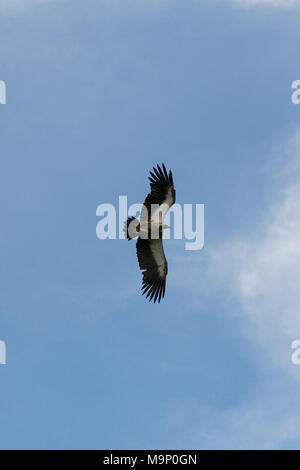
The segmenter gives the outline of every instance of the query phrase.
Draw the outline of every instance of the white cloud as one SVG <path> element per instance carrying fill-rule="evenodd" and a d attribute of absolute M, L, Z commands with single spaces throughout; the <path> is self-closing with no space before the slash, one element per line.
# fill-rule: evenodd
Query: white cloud
<path fill-rule="evenodd" d="M 290 157 L 286 162 L 282 170 L 283 177 L 280 186 L 274 196 L 274 201 L 262 220 L 253 229 L 252 234 L 230 242 L 227 246 L 221 246 L 214 255 L 212 261 L 214 268 L 229 279 L 228 288 L 239 302 L 242 313 L 252 327 L 252 334 L 279 366 L 288 367 L 289 353 L 288 349 L 291 341 L 300 338 L 300 291 L 299 287 L 300 275 L 300 130 L 298 130 L 288 144 L 286 150 Z"/>
<path fill-rule="evenodd" d="M 269 207 L 260 221 L 253 227 L 249 227 L 248 233 L 220 243 L 214 250 L 210 247 L 206 266 L 200 267 L 199 258 L 194 255 L 190 256 L 187 262 L 189 267 L 184 273 L 184 279 L 177 280 L 192 290 L 192 300 L 203 303 L 205 295 L 217 296 L 221 295 L 226 298 L 226 304 L 233 309 L 226 314 L 243 317 L 244 330 L 240 332 L 257 345 L 261 353 L 258 368 L 265 371 L 265 384 L 253 384 L 252 397 L 245 406 L 239 405 L 223 412 L 211 410 L 210 417 L 205 421 L 201 416 L 195 421 L 194 431 L 204 448 L 218 447 L 231 448 L 286 448 L 294 445 L 300 437 L 300 416 L 297 404 L 300 381 L 300 367 L 291 363 L 291 342 L 296 339 L 300 339 L 300 127 L 288 141 L 286 145 L 276 152 L 270 163 L 274 174 Z M 278 153 L 283 156 L 278 163 Z M 182 265 L 184 260 L 176 260 Z M 217 422 L 214 428 L 211 423 Z M 178 273 L 183 271 L 177 268 Z"/>
<path fill-rule="evenodd" d="M 278 366 L 294 370 L 295 366 L 290 365 L 290 345 L 292 340 L 300 338 L 300 169 L 300 128 L 294 134 L 282 151 L 285 155 L 285 161 L 278 170 L 277 156 L 273 160 L 273 170 L 276 175 L 276 188 L 273 187 L 272 201 L 262 220 L 258 220 L 255 227 L 249 227 L 249 233 L 224 242 L 208 253 L 208 259 L 206 268 L 199 267 L 198 257 L 190 257 L 191 264 L 183 282 L 188 278 L 187 284 L 199 298 L 202 289 L 211 292 L 212 285 L 216 291 L 224 290 L 239 306 L 239 314 L 245 318 L 245 330 L 259 343 Z M 300 380 L 300 365 L 297 374 Z"/>

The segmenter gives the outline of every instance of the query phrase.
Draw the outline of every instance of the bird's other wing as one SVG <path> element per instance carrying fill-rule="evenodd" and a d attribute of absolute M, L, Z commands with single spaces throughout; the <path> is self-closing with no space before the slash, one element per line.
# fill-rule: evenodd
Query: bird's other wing
<path fill-rule="evenodd" d="M 175 203 L 175 194 L 172 172 L 167 173 L 164 163 L 161 168 L 158 164 L 157 168 L 153 167 L 153 172 L 150 170 L 150 178 L 149 176 L 151 192 L 146 197 L 141 213 L 141 221 L 163 222 L 163 220 L 170 207 Z"/>
<path fill-rule="evenodd" d="M 146 294 L 147 299 L 149 296 L 149 301 L 153 300 L 154 304 L 156 301 L 160 302 L 161 298 L 163 298 L 165 294 L 166 278 L 168 270 L 168 266 L 163 249 L 162 239 L 145 239 L 139 238 L 136 245 L 137 251 L 137 255 L 140 268 L 143 272 L 142 294 Z"/>

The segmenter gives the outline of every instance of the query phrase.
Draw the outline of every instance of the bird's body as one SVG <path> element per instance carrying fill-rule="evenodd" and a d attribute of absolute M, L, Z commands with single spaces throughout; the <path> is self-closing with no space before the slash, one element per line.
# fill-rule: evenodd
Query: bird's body
<path fill-rule="evenodd" d="M 127 238 L 131 239 L 138 237 L 136 247 L 139 266 L 143 273 L 143 278 L 142 293 L 149 297 L 149 301 L 159 302 L 164 297 L 165 293 L 166 278 L 168 271 L 168 264 L 164 253 L 162 239 L 164 229 L 169 228 L 163 221 L 165 216 L 169 209 L 175 202 L 175 191 L 173 181 L 172 172 L 167 173 L 165 166 L 162 163 L 162 170 L 159 165 L 150 172 L 150 183 L 151 191 L 147 196 L 141 211 L 141 215 L 140 220 L 130 216 L 124 224 L 124 231 Z"/>

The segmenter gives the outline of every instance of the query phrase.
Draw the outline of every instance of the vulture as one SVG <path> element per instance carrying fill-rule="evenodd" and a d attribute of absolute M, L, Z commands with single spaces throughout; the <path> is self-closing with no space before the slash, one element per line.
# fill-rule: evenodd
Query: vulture
<path fill-rule="evenodd" d="M 164 253 L 162 237 L 164 229 L 171 228 L 163 222 L 165 216 L 169 209 L 175 202 L 175 193 L 172 172 L 167 173 L 164 163 L 161 168 L 159 165 L 151 171 L 149 179 L 151 192 L 147 196 L 141 210 L 140 220 L 130 216 L 124 224 L 124 229 L 125 237 L 129 240 L 137 237 L 136 249 L 139 266 L 143 272 L 142 293 L 151 301 L 159 303 L 165 294 L 166 278 L 168 271 L 168 264 Z"/>

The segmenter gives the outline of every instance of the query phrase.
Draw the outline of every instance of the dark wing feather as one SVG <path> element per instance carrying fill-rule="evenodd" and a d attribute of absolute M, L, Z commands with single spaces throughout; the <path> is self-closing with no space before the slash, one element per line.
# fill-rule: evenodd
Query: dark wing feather
<path fill-rule="evenodd" d="M 139 238 L 136 245 L 137 251 L 137 255 L 140 268 L 143 272 L 142 294 L 146 294 L 146 298 L 149 298 L 149 301 L 158 302 L 164 297 L 165 293 L 166 278 L 168 269 L 167 261 L 164 254 L 162 239 L 145 239 Z"/>
<path fill-rule="evenodd" d="M 176 193 L 174 188 L 172 172 L 170 170 L 168 174 L 164 164 L 162 164 L 162 168 L 157 164 L 157 168 L 153 167 L 153 171 L 150 171 L 150 177 L 149 177 L 151 192 L 147 196 L 144 203 L 141 213 L 141 221 L 149 221 L 151 218 L 151 206 L 155 205 L 160 207 L 162 204 L 166 204 L 166 209 L 162 213 L 163 218 L 167 211 L 175 202 Z"/>

